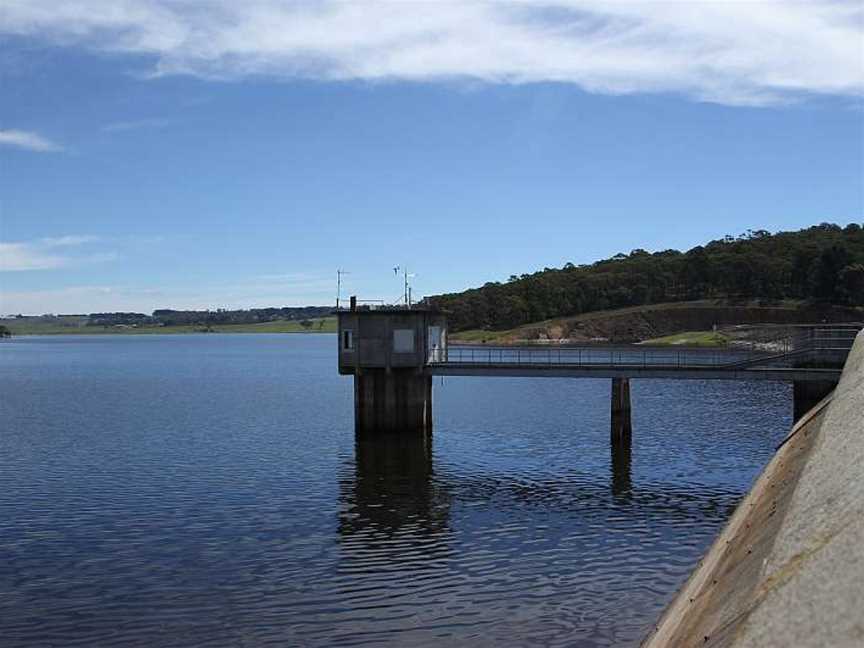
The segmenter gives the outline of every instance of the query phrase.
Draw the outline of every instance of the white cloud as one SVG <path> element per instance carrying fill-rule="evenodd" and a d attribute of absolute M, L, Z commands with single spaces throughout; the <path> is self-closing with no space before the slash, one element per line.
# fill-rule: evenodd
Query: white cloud
<path fill-rule="evenodd" d="M 0 146 L 8 146 L 38 152 L 56 152 L 64 150 L 61 146 L 36 133 L 19 130 L 0 130 Z M 0 10 L 0 16 L 2 16 L 2 10 Z"/>
<path fill-rule="evenodd" d="M 43 238 L 39 240 L 38 244 L 42 246 L 55 247 L 76 246 L 100 240 L 98 237 L 89 235 L 65 235 L 67 236 Z"/>
<path fill-rule="evenodd" d="M 64 0 L 6 0 L 0 12 L 0 31 L 40 38 L 53 43 L 78 44 L 96 50 L 148 55 L 154 60 L 153 75 L 183 74 L 230 79 L 256 75 L 289 78 L 429 81 L 464 78 L 496 83 L 565 82 L 599 93 L 676 92 L 699 99 L 731 104 L 767 104 L 790 101 L 807 94 L 858 96 L 864 95 L 863 6 L 858 0 L 709 0 L 701 1 L 531 0 L 414 2 L 393 0 L 385 2 L 234 0 Z"/>
<path fill-rule="evenodd" d="M 99 240 L 95 236 L 65 236 L 54 238 L 47 238 L 26 242 L 0 242 L 0 272 L 8 271 L 48 270 L 77 265 L 85 265 L 115 261 L 118 257 L 117 252 L 81 252 L 75 248 Z"/>

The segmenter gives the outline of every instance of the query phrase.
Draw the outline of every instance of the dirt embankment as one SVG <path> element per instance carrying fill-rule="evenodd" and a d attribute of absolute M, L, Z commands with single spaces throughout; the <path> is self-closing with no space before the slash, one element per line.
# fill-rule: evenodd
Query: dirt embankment
<path fill-rule="evenodd" d="M 864 320 L 864 312 L 858 309 L 824 305 L 796 306 L 767 306 L 719 304 L 708 302 L 691 302 L 678 304 L 667 304 L 587 314 L 571 318 L 558 319 L 518 328 L 497 339 L 498 342 L 515 342 L 520 340 L 581 341 L 605 341 L 625 343 L 637 342 L 687 331 L 702 331 L 743 324 L 804 324 L 854 322 Z"/>

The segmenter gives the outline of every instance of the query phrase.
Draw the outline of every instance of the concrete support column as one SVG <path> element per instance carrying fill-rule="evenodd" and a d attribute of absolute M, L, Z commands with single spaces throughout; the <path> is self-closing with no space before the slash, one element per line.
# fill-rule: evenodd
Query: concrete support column
<path fill-rule="evenodd" d="M 797 422 L 800 419 L 826 396 L 832 392 L 836 386 L 836 383 L 832 381 L 795 381 L 793 384 L 793 422 Z"/>
<path fill-rule="evenodd" d="M 431 431 L 432 423 L 432 378 L 421 371 L 413 369 L 358 369 L 354 376 L 355 400 L 355 428 L 358 433 Z"/>
<path fill-rule="evenodd" d="M 613 445 L 625 443 L 629 449 L 632 430 L 631 419 L 630 387 L 628 378 L 612 378 L 611 405 L 611 438 Z"/>
<path fill-rule="evenodd" d="M 631 443 L 632 433 L 630 391 L 629 379 L 623 378 L 614 378 L 612 382 L 611 405 L 611 435 L 610 440 L 612 479 L 611 483 L 613 495 L 620 497 L 628 495 L 631 488 Z"/>

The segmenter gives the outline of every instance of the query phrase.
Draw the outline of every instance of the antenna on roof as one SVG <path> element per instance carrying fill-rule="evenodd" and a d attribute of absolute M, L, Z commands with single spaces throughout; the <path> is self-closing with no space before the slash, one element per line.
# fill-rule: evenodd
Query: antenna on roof
<path fill-rule="evenodd" d="M 336 308 L 338 310 L 340 306 L 341 293 L 342 276 L 350 273 L 342 269 L 337 269 L 337 285 Z"/>
<path fill-rule="evenodd" d="M 398 275 L 399 271 L 403 270 L 403 278 L 404 282 L 403 287 L 403 294 L 401 295 L 401 299 L 406 307 L 410 308 L 412 304 L 411 288 L 409 284 L 409 279 L 413 278 L 417 275 L 413 273 L 409 273 L 407 267 L 397 266 L 393 266 L 394 275 Z"/>

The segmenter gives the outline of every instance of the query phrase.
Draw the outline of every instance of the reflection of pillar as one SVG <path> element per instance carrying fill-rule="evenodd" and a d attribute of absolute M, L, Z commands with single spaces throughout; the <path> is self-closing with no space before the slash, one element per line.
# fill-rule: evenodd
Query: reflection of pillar
<path fill-rule="evenodd" d="M 355 396 L 355 427 L 358 432 L 414 432 L 431 431 L 432 421 L 432 377 L 413 368 L 411 369 L 358 369 L 354 376 Z"/>
<path fill-rule="evenodd" d="M 412 528 L 418 542 L 447 529 L 449 514 L 449 498 L 445 491 L 436 485 L 433 478 L 432 437 L 427 433 L 372 434 L 356 436 L 353 476 L 340 482 L 342 505 L 339 529 L 343 536 L 365 536 L 366 531 L 373 530 L 389 536 L 407 527 Z M 368 537 L 371 543 L 374 534 Z"/>
<path fill-rule="evenodd" d="M 631 443 L 632 433 L 630 391 L 629 378 L 613 378 L 612 382 L 611 405 L 611 433 L 610 438 L 612 477 L 612 494 L 618 496 L 628 493 L 631 488 Z"/>
<path fill-rule="evenodd" d="M 631 478 L 631 438 L 629 434 L 617 439 L 613 436 L 611 447 L 611 488 L 613 496 L 620 496 L 629 494 L 632 485 Z"/>
<path fill-rule="evenodd" d="M 612 378 L 611 407 L 611 441 L 613 446 L 624 444 L 629 448 L 632 429 L 631 419 L 630 387 L 628 378 Z"/>

